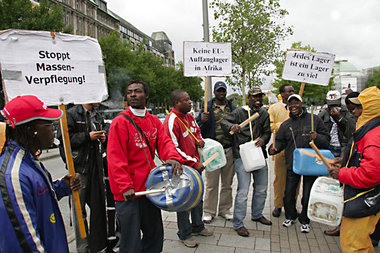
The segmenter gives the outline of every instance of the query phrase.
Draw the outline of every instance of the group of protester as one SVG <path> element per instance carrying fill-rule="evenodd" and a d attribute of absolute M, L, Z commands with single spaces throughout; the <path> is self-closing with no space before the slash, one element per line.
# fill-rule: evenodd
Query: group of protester
<path fill-rule="evenodd" d="M 379 159 L 375 158 L 380 149 L 380 91 L 376 86 L 346 97 L 347 108 L 340 102 L 341 97 L 338 91 L 330 91 L 327 95 L 328 108 L 317 115 L 312 115 L 304 108 L 302 97 L 294 93 L 294 89 L 289 83 L 280 87 L 281 101 L 271 106 L 268 111 L 262 108 L 264 94 L 258 87 L 248 90 L 248 106 L 236 108 L 226 99 L 227 87 L 224 82 L 217 82 L 214 87 L 214 98 L 208 102 L 208 112 L 202 110 L 196 119 L 189 113 L 192 105 L 190 95 L 185 90 L 175 90 L 171 94 L 173 108 L 162 124 L 157 117 L 147 112 L 146 107 L 149 96 L 149 84 L 135 79 L 126 85 L 126 96 L 129 107 L 113 119 L 107 135 L 103 118 L 95 109 L 99 104 L 76 105 L 67 111 L 67 119 L 74 163 L 77 174 L 74 178 L 69 175 L 58 181 L 52 181 L 49 173 L 38 159 L 38 151 L 50 147 L 54 137 L 52 122 L 63 116 L 60 110 L 48 108 L 34 96 L 20 96 L 7 103 L 2 111 L 7 123 L 7 144 L 1 155 L 0 188 L 1 192 L 0 211 L 1 223 L 0 251 L 9 252 L 39 251 L 56 252 L 68 252 L 66 235 L 57 202 L 62 197 L 70 194 L 72 190 L 79 190 L 83 217 L 86 222 L 86 205 L 91 209 L 89 226 L 85 223 L 88 238 L 80 239 L 78 225 L 75 221 L 78 252 L 96 252 L 106 249 L 112 251 L 114 232 L 106 222 L 115 217 L 105 212 L 114 206 L 120 237 L 120 252 L 162 252 L 164 235 L 161 211 L 144 196 L 136 196 L 137 192 L 144 191 L 146 181 L 152 169 L 156 167 L 154 159 L 156 153 L 170 167 L 173 175 L 178 176 L 184 173 L 181 164 L 190 166 L 202 174 L 205 167 L 201 162 L 198 149 L 205 146 L 204 138 L 214 139 L 222 144 L 227 160 L 226 166 L 214 171 L 205 171 L 206 183 L 205 198 L 190 210 L 177 212 L 178 238 L 188 247 L 196 247 L 198 243 L 193 235 L 210 236 L 214 233 L 205 227 L 205 223 L 211 223 L 217 215 L 231 221 L 238 235 L 246 237 L 250 235 L 243 222 L 247 213 L 248 195 L 252 179 L 253 190 L 251 208 L 251 220 L 266 225 L 273 223 L 262 215 L 267 195 L 268 175 L 268 166 L 247 173 L 240 156 L 239 146 L 253 140 L 267 159 L 267 152 L 275 158 L 274 204 L 273 217 L 280 217 L 283 206 L 286 212 L 283 226 L 290 227 L 299 219 L 301 232 L 310 233 L 310 219 L 306 216 L 311 187 L 318 176 L 302 176 L 293 172 L 293 151 L 297 148 L 308 148 L 311 140 L 319 149 L 329 149 L 336 156 L 330 170 L 330 175 L 345 185 L 345 210 L 340 231 L 342 251 L 347 252 L 373 248 L 369 235 L 373 233 L 380 217 L 380 186 Z M 108 172 L 109 185 L 115 202 L 106 201 L 104 170 Z M 298 213 L 295 205 L 302 177 L 302 211 Z M 232 207 L 232 182 L 236 171 L 238 183 L 233 212 Z M 258 117 L 242 128 L 241 123 L 257 112 Z M 275 142 L 266 149 L 273 132 Z M 353 211 L 360 204 L 360 215 Z"/>

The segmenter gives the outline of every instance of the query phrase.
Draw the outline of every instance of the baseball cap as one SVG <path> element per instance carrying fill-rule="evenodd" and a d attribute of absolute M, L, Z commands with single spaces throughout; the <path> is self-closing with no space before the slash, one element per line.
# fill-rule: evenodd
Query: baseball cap
<path fill-rule="evenodd" d="M 288 97 L 288 102 L 293 98 L 295 98 L 302 102 L 303 102 L 303 101 L 300 95 L 296 94 L 293 94 Z"/>
<path fill-rule="evenodd" d="M 337 105 L 341 103 L 341 96 L 340 92 L 335 90 L 332 90 L 328 92 L 326 96 L 326 101 L 328 105 Z"/>
<path fill-rule="evenodd" d="M 252 88 L 248 91 L 248 95 L 252 95 L 253 96 L 261 94 L 264 95 L 264 94 L 261 89 L 257 87 L 254 87 Z"/>
<path fill-rule="evenodd" d="M 349 98 L 349 101 L 354 104 L 357 105 L 361 105 L 361 103 L 358 97 L 351 97 L 353 98 Z"/>
<path fill-rule="evenodd" d="M 57 109 L 53 109 L 49 108 L 41 101 L 35 96 L 31 95 L 25 95 L 16 97 L 6 104 L 1 112 L 6 119 L 6 123 L 13 127 L 35 120 L 39 119 L 46 120 L 56 120 L 62 117 L 63 111 Z"/>
<path fill-rule="evenodd" d="M 225 88 L 223 89 L 227 90 L 227 87 L 225 83 L 221 81 L 219 81 L 215 83 L 214 87 L 214 91 L 216 91 L 220 89 L 221 88 Z"/>

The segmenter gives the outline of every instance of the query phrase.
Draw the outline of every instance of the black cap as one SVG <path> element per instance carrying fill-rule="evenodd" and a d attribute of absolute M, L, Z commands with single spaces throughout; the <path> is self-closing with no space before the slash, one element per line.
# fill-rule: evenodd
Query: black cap
<path fill-rule="evenodd" d="M 225 88 L 223 89 L 227 90 L 227 87 L 225 83 L 221 81 L 219 81 L 215 83 L 214 87 L 214 91 L 216 91 L 220 89 L 221 88 Z"/>

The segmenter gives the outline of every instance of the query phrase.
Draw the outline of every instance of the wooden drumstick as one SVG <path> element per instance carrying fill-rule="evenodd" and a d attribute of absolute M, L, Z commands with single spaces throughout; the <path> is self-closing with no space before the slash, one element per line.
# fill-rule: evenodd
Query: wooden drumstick
<path fill-rule="evenodd" d="M 248 124 L 250 124 L 248 123 L 254 120 L 258 117 L 259 117 L 259 113 L 255 112 L 257 113 L 254 114 L 239 125 L 240 127 L 241 128 L 242 128 Z M 235 133 L 232 131 L 228 132 L 232 135 Z"/>
<path fill-rule="evenodd" d="M 140 196 L 150 194 L 156 193 L 160 193 L 165 192 L 166 189 L 164 188 L 161 189 L 149 190 L 137 192 L 136 191 L 135 196 Z"/>
<path fill-rule="evenodd" d="M 306 155 L 312 157 L 320 159 L 318 155 L 303 149 L 301 149 L 300 152 L 301 153 Z M 330 163 L 334 163 L 333 160 L 325 157 L 326 161 Z"/>
<path fill-rule="evenodd" d="M 205 167 L 210 163 L 217 157 L 219 156 L 219 153 L 217 152 L 210 157 L 204 162 L 201 164 Z"/>
<path fill-rule="evenodd" d="M 309 144 L 318 155 L 319 157 L 327 167 L 329 169 L 331 169 L 331 166 L 327 160 L 322 154 L 315 144 L 314 143 L 312 140 Z"/>

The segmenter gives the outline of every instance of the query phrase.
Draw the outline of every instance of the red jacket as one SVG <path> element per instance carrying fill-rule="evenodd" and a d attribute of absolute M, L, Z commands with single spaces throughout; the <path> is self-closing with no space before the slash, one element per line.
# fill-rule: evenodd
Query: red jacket
<path fill-rule="evenodd" d="M 191 135 L 183 124 L 183 122 L 198 140 L 203 141 L 200 129 L 195 120 L 193 116 L 189 113 L 183 114 L 173 108 L 170 114 L 165 118 L 164 125 L 165 131 L 167 135 L 171 138 L 178 152 L 183 158 L 183 164 L 187 165 L 195 169 L 197 169 L 200 161 L 200 157 L 198 151 L 195 138 Z M 177 115 L 179 118 L 178 120 Z"/>
<path fill-rule="evenodd" d="M 138 131 L 122 114 L 128 115 L 142 130 L 149 141 L 153 154 L 157 148 L 160 157 L 165 161 L 169 159 L 174 159 L 180 162 L 182 161 L 181 156 L 176 152 L 175 147 L 170 138 L 166 135 L 162 124 L 158 118 L 147 112 L 144 117 L 136 117 L 129 108 L 118 115 L 113 121 L 110 127 L 107 148 L 107 156 L 110 187 L 116 201 L 124 201 L 122 194 L 133 188 L 136 192 L 145 190 L 145 183 L 149 175 L 151 169 L 156 167 L 150 152 L 149 148 L 145 142 L 145 139 Z M 146 157 L 147 156 L 149 160 L 149 165 Z"/>
<path fill-rule="evenodd" d="M 353 166 L 346 168 L 341 168 L 339 172 L 339 181 L 346 184 L 356 188 L 369 188 L 374 186 L 380 183 L 380 160 L 378 156 L 380 155 L 380 126 L 375 127 L 368 131 L 365 131 L 366 124 L 356 132 L 354 134 L 354 144 L 357 148 L 357 153 L 360 154 L 360 167 Z M 357 133 L 363 132 L 361 136 Z"/>

